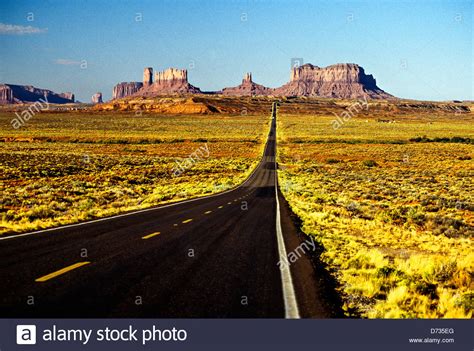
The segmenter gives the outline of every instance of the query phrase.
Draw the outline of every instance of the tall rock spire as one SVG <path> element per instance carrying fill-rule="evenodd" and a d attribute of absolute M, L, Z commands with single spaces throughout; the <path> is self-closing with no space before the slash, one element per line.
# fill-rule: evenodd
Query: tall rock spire
<path fill-rule="evenodd" d="M 244 76 L 243 81 L 242 79 L 242 84 L 247 83 L 252 83 L 252 74 L 249 72 L 247 72 Z"/>
<path fill-rule="evenodd" d="M 152 84 L 153 84 L 153 68 L 151 67 L 147 67 L 144 69 L 143 78 L 143 86 L 148 86 Z"/>
<path fill-rule="evenodd" d="M 316 96 L 332 98 L 349 98 L 353 99 L 366 98 L 379 98 L 384 99 L 393 98 L 393 96 L 385 92 L 376 85 L 376 81 L 372 75 L 368 75 L 361 66 L 351 63 L 336 64 L 322 68 L 308 63 L 301 66 L 292 68 L 290 74 L 290 82 L 274 90 L 274 95 L 293 96 Z"/>

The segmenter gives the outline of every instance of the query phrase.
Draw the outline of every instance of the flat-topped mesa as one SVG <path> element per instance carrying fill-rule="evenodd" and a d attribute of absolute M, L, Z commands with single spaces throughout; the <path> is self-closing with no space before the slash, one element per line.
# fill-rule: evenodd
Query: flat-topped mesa
<path fill-rule="evenodd" d="M 143 83 L 139 82 L 122 82 L 113 87 L 112 99 L 118 99 L 135 94 L 137 92 L 143 87 Z"/>
<path fill-rule="evenodd" d="M 334 98 L 364 98 L 383 99 L 392 98 L 394 97 L 376 86 L 376 81 L 372 75 L 367 75 L 362 67 L 356 64 L 350 63 L 342 63 L 333 65 L 323 68 L 310 64 L 306 64 L 301 66 L 292 68 L 290 75 L 290 82 L 275 90 L 275 95 L 296 96 L 314 96 Z"/>
<path fill-rule="evenodd" d="M 182 83 L 188 83 L 187 69 L 168 68 L 167 70 L 156 72 L 155 77 L 155 83 L 160 84 L 166 84 L 171 82 Z"/>
<path fill-rule="evenodd" d="M 322 68 L 310 64 L 306 64 L 299 67 L 293 67 L 291 74 L 291 81 L 298 81 L 298 80 L 323 82 L 342 83 L 346 84 L 357 83 L 365 84 L 367 88 L 376 88 L 376 82 L 372 75 L 366 75 L 364 69 L 356 64 L 337 64 Z"/>
<path fill-rule="evenodd" d="M 153 84 L 153 69 L 152 67 L 148 67 L 144 69 L 143 78 L 143 86 L 148 86 L 152 84 Z"/>
<path fill-rule="evenodd" d="M 50 90 L 38 88 L 29 85 L 0 84 L 0 104 L 25 103 L 40 101 L 46 101 L 50 103 L 62 104 L 67 103 L 73 103 L 75 98 L 73 93 L 69 92 L 63 93 L 56 93 Z"/>
<path fill-rule="evenodd" d="M 128 96 L 139 97 L 149 97 L 172 94 L 200 94 L 202 93 L 199 88 L 195 87 L 188 82 L 188 77 L 186 69 L 169 68 L 163 71 L 156 72 L 154 82 L 153 79 L 153 67 L 148 67 L 144 69 L 143 76 L 143 83 L 139 82 L 123 82 L 116 85 L 113 89 L 113 94 L 112 99 L 120 99 Z"/>
<path fill-rule="evenodd" d="M 239 96 L 246 96 L 265 95 L 269 95 L 272 93 L 273 89 L 264 86 L 259 84 L 254 83 L 252 80 L 252 74 L 249 72 L 243 76 L 242 82 L 239 86 L 233 87 L 224 88 L 220 93 L 224 95 Z"/>
<path fill-rule="evenodd" d="M 155 74 L 155 79 L 154 83 L 148 86 L 144 86 L 142 90 L 138 91 L 134 96 L 140 96 L 151 97 L 160 95 L 175 94 L 200 94 L 201 92 L 199 88 L 195 87 L 188 82 L 188 73 L 186 69 L 169 68 L 163 71 L 157 71 Z"/>

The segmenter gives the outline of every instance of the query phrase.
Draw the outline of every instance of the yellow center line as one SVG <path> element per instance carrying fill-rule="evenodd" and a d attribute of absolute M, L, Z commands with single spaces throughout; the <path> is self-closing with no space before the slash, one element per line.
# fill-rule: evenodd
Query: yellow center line
<path fill-rule="evenodd" d="M 213 212 L 211 211 L 206 211 L 205 214 L 209 214 Z"/>
<path fill-rule="evenodd" d="M 191 222 L 193 219 L 188 219 L 181 222 L 183 223 L 183 224 Z"/>
<path fill-rule="evenodd" d="M 85 262 L 79 262 L 56 271 L 49 274 L 41 277 L 35 280 L 37 282 L 44 282 L 51 279 L 66 273 L 70 271 L 80 267 L 92 263 L 88 261 L 83 261 Z"/>
<path fill-rule="evenodd" d="M 224 207 L 222 206 L 217 207 L 220 209 Z"/>
<path fill-rule="evenodd" d="M 151 234 L 141 237 L 143 238 L 141 239 L 148 239 L 152 237 L 156 236 L 160 234 L 160 232 L 156 232 Z"/>

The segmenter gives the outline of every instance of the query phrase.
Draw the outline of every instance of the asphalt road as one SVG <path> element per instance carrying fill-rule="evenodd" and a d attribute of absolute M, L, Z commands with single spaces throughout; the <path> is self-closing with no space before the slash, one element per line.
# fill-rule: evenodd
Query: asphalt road
<path fill-rule="evenodd" d="M 316 317 L 320 318 L 338 316 L 331 297 L 332 293 L 310 253 L 302 255 L 285 271 L 278 267 L 279 258 L 297 249 L 306 238 L 302 237 L 292 220 L 288 205 L 275 187 L 276 117 L 275 112 L 262 160 L 254 172 L 244 184 L 234 190 L 212 196 L 96 221 L 63 227 L 0 240 L 0 254 L 1 260 L 0 317 L 257 317 L 280 318 Z M 277 215 L 277 192 L 280 211 Z"/>

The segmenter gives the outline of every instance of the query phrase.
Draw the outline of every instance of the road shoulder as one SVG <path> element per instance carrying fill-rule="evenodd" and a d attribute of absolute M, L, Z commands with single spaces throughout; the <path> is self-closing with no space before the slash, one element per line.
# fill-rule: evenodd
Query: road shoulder
<path fill-rule="evenodd" d="M 278 197 L 280 202 L 281 222 L 286 248 L 288 255 L 294 253 L 297 258 L 293 263 L 290 262 L 292 277 L 300 312 L 302 318 L 340 318 L 344 316 L 342 310 L 342 302 L 336 290 L 337 285 L 335 281 L 319 258 L 323 250 L 318 244 L 300 230 L 300 220 L 294 213 L 278 187 Z"/>

